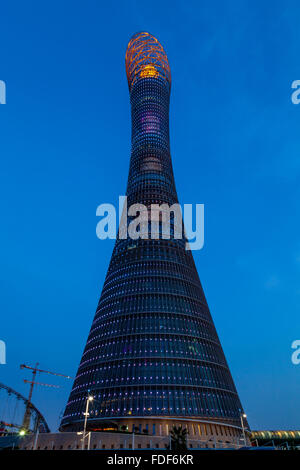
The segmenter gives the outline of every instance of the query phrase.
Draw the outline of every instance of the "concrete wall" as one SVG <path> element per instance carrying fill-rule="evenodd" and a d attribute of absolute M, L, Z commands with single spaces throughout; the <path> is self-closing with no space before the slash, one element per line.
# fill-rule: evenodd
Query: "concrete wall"
<path fill-rule="evenodd" d="M 86 437 L 83 448 L 88 449 L 88 440 L 90 436 L 90 449 L 103 449 L 107 450 L 116 449 L 165 449 L 169 444 L 169 437 L 165 436 L 142 435 L 129 433 L 101 432 L 92 432 Z M 82 447 L 82 435 L 72 432 L 59 433 L 39 434 L 37 438 L 36 447 L 37 450 L 80 450 Z M 222 441 L 216 436 L 203 436 L 189 435 L 188 440 L 188 447 L 192 449 L 203 448 L 237 448 L 244 444 L 239 437 L 228 442 Z M 20 449 L 32 450 L 35 446 L 36 435 L 31 435 L 20 438 L 19 445 Z"/>

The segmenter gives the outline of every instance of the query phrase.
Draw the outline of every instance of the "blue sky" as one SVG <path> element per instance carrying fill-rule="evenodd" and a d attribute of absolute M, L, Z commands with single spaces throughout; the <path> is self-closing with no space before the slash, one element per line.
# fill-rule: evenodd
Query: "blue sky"
<path fill-rule="evenodd" d="M 299 135 L 300 107 L 291 103 L 291 82 L 300 78 L 299 44 L 300 36 L 300 6 L 298 1 L 155 1 L 52 1 L 5 2 L 1 7 L 0 26 L 1 61 L 0 78 L 7 84 L 7 105 L 0 105 L 1 203 L 0 261 L 1 309 L 0 339 L 7 343 L 7 365 L 0 365 L 0 381 L 27 395 L 28 389 L 22 380 L 29 375 L 19 369 L 19 364 L 40 362 L 42 368 L 75 375 L 94 314 L 114 243 L 96 239 L 96 207 L 103 202 L 117 203 L 119 196 L 125 193 L 130 153 L 130 108 L 124 62 L 127 43 L 133 32 L 146 30 L 157 36 L 167 51 L 172 73 L 172 88 L 170 118 L 171 147 L 175 176 L 180 203 L 205 203 L 205 246 L 193 254 L 213 317 L 241 399 L 253 429 L 299 428 L 300 367 L 291 363 L 291 342 L 300 337 L 300 269 L 299 210 L 300 144 Z M 39 388 L 34 391 L 33 402 L 40 408 L 54 431 L 57 427 L 72 384 L 68 380 L 41 376 L 40 380 L 62 385 L 60 389 Z"/>

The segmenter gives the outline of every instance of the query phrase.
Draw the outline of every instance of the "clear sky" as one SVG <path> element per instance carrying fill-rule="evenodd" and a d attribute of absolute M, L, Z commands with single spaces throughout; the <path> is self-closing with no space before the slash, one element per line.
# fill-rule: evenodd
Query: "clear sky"
<path fill-rule="evenodd" d="M 0 381 L 27 395 L 29 387 L 22 382 L 30 376 L 19 369 L 19 364 L 40 362 L 42 368 L 75 375 L 99 298 L 113 247 L 113 241 L 101 241 L 96 238 L 96 206 L 105 202 L 117 204 L 118 196 L 125 193 L 130 153 L 130 107 L 124 62 L 127 43 L 133 33 L 146 30 L 158 37 L 167 52 L 172 72 L 172 86 L 170 119 L 171 147 L 175 176 L 180 203 L 205 203 L 205 246 L 194 257 L 213 317 L 239 393 L 253 429 L 300 428 L 300 367 L 291 363 L 291 342 L 300 338 L 300 267 L 299 212 L 300 142 L 299 135 L 300 107 L 291 103 L 291 82 L 300 78 L 300 5 L 298 1 L 241 0 L 151 1 L 12 1 L 1 4 L 0 21 L 0 78 L 7 84 L 7 105 L 0 105 L 1 203 L 0 259 L 1 311 L 0 338 L 7 343 L 7 365 L 0 365 Z M 39 388 L 34 391 L 33 400 L 55 431 L 72 385 L 71 381 L 40 375 L 39 380 L 62 385 L 60 389 Z"/>

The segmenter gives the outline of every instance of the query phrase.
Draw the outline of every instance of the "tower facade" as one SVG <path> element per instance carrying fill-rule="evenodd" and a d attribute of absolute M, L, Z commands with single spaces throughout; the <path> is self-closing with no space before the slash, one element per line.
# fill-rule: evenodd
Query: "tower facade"
<path fill-rule="evenodd" d="M 171 217 L 170 239 L 163 238 L 161 219 L 158 220 L 158 236 L 134 239 L 118 237 L 114 249 L 94 319 L 61 424 L 61 431 L 82 430 L 87 396 L 89 392 L 95 398 L 88 419 L 88 430 L 99 430 L 112 427 L 139 431 L 146 430 L 150 434 L 167 435 L 173 425 L 187 426 L 190 434 L 229 442 L 236 441 L 241 432 L 242 407 L 215 328 L 196 269 L 191 251 L 186 250 L 186 240 L 174 238 L 174 218 Z M 156 38 L 146 32 L 134 34 L 128 45 L 126 53 L 126 69 L 130 95 L 132 127 L 132 146 L 127 191 L 127 205 L 142 204 L 148 208 L 154 204 L 171 206 L 178 203 L 171 160 L 169 140 L 169 108 L 171 76 L 168 60 L 163 48 Z"/>

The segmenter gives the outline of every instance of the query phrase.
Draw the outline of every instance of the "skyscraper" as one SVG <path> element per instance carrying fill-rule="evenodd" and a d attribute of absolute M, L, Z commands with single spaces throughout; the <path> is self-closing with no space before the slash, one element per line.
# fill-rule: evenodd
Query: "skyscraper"
<path fill-rule="evenodd" d="M 61 431 L 74 431 L 82 429 L 87 396 L 90 392 L 95 398 L 88 421 L 88 430 L 98 430 L 113 426 L 137 430 L 146 429 L 149 434 L 167 435 L 172 426 L 181 424 L 188 427 L 190 434 L 219 437 L 221 441 L 232 441 L 240 436 L 242 407 L 215 328 L 196 269 L 191 251 L 185 249 L 186 240 L 174 238 L 174 218 L 171 218 L 170 240 L 162 237 L 160 220 L 158 238 L 117 238 L 101 295 L 85 348 L 61 424 Z M 178 202 L 173 173 L 169 142 L 169 106 L 171 82 L 170 68 L 165 51 L 156 38 L 147 32 L 134 34 L 128 45 L 126 53 L 126 70 L 130 94 L 132 127 L 132 147 L 127 189 L 128 207 L 139 202 L 148 208 L 153 204 L 170 206 Z"/>

